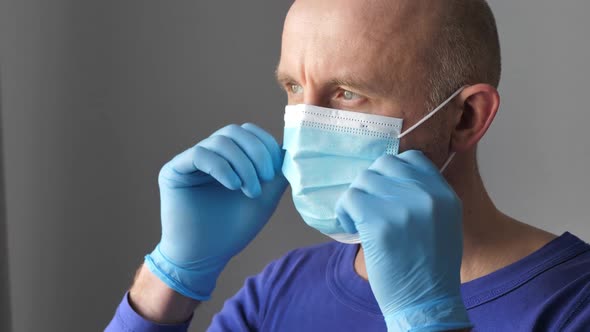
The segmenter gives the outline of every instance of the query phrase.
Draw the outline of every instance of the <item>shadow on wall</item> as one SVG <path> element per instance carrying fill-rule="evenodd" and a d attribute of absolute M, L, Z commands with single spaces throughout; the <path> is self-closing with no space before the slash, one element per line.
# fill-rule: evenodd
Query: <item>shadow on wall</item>
<path fill-rule="evenodd" d="M 11 331 L 10 301 L 8 271 L 8 258 L 7 247 L 8 249 L 7 238 L 5 204 L 4 188 L 3 151 L 2 128 L 1 115 L 0 118 L 0 331 Z M 1 73 L 0 76 L 0 116 L 2 113 L 2 104 Z"/>

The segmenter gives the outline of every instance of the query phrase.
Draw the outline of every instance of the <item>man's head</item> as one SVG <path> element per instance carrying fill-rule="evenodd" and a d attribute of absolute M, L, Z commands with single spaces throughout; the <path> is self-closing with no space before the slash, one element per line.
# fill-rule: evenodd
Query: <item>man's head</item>
<path fill-rule="evenodd" d="M 406 128 L 419 120 L 429 111 L 463 85 L 472 85 L 458 96 L 453 104 L 401 141 L 401 150 L 421 149 L 440 165 L 451 151 L 474 151 L 476 144 L 488 128 L 498 108 L 499 100 L 496 89 L 500 78 L 500 53 L 497 32 L 493 16 L 485 0 L 297 0 L 291 8 L 285 22 L 280 62 L 277 71 L 278 80 L 288 93 L 289 104 L 301 103 L 404 118 Z"/>

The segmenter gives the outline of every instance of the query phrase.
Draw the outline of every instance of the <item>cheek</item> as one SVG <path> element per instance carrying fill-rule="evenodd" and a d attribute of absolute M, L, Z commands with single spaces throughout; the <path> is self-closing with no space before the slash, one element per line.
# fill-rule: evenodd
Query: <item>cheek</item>
<path fill-rule="evenodd" d="M 430 151 L 437 136 L 434 128 L 430 124 L 426 122 L 412 131 L 401 139 L 400 144 L 400 152 L 411 150 L 419 150 L 425 152 Z M 408 130 L 405 127 L 404 130 Z"/>
<path fill-rule="evenodd" d="M 295 94 L 297 95 L 292 94 L 288 94 L 287 99 L 287 101 L 288 105 L 292 105 L 303 104 L 303 95 L 301 94 Z"/>
<path fill-rule="evenodd" d="M 446 159 L 448 155 L 450 147 L 450 133 L 439 125 L 435 126 L 431 124 L 425 123 L 424 125 L 416 129 L 400 140 L 400 153 L 409 150 L 420 150 L 431 160 L 438 165 L 442 165 Z"/>

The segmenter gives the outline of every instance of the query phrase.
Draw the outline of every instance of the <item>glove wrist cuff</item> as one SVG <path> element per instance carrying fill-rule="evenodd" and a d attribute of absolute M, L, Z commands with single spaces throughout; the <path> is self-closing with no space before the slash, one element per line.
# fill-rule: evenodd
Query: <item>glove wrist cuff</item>
<path fill-rule="evenodd" d="M 472 327 L 468 317 L 467 312 L 461 297 L 457 296 L 436 301 L 432 301 L 418 306 L 408 308 L 400 312 L 395 312 L 385 316 L 388 332 L 404 332 L 408 331 L 417 332 L 443 331 L 452 330 L 458 330 Z"/>
<path fill-rule="evenodd" d="M 209 300 L 216 285 L 216 281 L 223 267 L 217 269 L 211 270 L 206 273 L 202 271 L 198 271 L 179 266 L 170 261 L 160 250 L 158 245 L 151 254 L 145 255 L 145 264 L 151 272 L 155 275 L 170 288 L 183 295 L 190 298 L 201 301 Z"/>

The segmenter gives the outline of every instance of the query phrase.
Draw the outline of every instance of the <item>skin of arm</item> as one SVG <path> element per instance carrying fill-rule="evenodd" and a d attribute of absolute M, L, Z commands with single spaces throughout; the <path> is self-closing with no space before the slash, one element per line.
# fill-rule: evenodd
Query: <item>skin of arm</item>
<path fill-rule="evenodd" d="M 194 311 L 201 302 L 184 296 L 171 289 L 156 276 L 143 264 L 138 270 L 136 274 L 135 280 L 129 292 L 129 302 L 132 308 L 141 316 L 153 322 L 160 324 L 179 324 L 184 323 L 191 318 Z"/>

